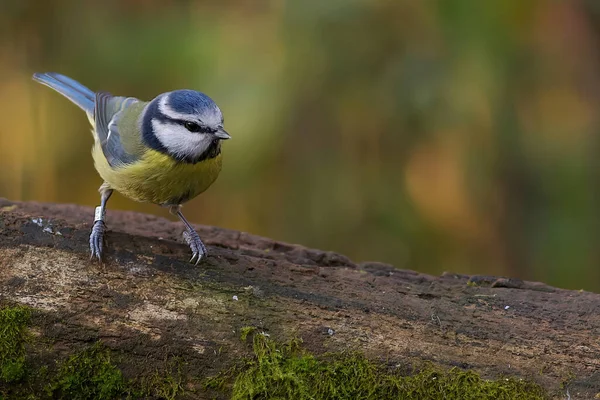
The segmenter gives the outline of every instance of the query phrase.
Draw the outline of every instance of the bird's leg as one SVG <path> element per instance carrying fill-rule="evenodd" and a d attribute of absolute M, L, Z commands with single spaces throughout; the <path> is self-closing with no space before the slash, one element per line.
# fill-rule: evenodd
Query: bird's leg
<path fill-rule="evenodd" d="M 189 246 L 192 252 L 192 257 L 189 262 L 198 265 L 203 256 L 207 255 L 207 251 L 205 246 L 197 233 L 183 215 L 181 211 L 181 205 L 171 206 L 170 209 L 171 213 L 178 216 L 180 220 L 184 223 L 186 229 L 183 233 L 184 239 Z"/>
<path fill-rule="evenodd" d="M 106 228 L 105 220 L 106 204 L 112 194 L 113 190 L 103 183 L 99 190 L 101 194 L 101 205 L 95 208 L 95 213 L 94 224 L 90 235 L 89 244 L 90 242 L 91 259 L 97 258 L 99 262 L 102 261 L 102 255 L 104 244 L 104 235 Z"/>

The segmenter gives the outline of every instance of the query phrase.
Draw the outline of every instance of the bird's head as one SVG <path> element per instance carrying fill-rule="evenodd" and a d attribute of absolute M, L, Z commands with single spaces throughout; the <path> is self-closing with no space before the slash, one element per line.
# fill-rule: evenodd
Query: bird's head
<path fill-rule="evenodd" d="M 212 99 L 203 93 L 191 90 L 178 90 L 159 95 L 149 103 L 144 112 L 141 123 L 141 127 L 144 140 L 150 147 L 167 154 L 180 161 L 194 163 L 217 156 L 220 152 L 220 141 L 229 139 L 230 135 L 223 128 L 224 119 L 221 111 Z"/>

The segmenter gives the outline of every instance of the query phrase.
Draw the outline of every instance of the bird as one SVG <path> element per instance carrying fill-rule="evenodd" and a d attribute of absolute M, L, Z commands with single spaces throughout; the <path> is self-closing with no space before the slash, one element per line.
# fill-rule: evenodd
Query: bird
<path fill-rule="evenodd" d="M 114 96 L 107 92 L 95 92 L 73 79 L 55 72 L 33 73 L 33 80 L 49 87 L 67 98 L 85 112 L 91 125 L 94 142 L 92 153 L 95 167 L 103 181 L 99 188 L 100 205 L 95 208 L 94 221 L 89 240 L 90 258 L 102 262 L 104 253 L 106 225 L 105 221 L 107 202 L 115 190 L 126 197 L 138 202 L 149 202 L 169 209 L 170 213 L 177 216 L 184 225 L 183 237 L 192 252 L 190 263 L 197 265 L 207 254 L 207 249 L 198 234 L 184 216 L 181 210 L 183 204 L 207 190 L 219 176 L 222 166 L 221 142 L 232 137 L 224 129 L 224 119 L 221 110 L 211 98 L 202 92 L 188 89 L 176 90 L 160 94 L 150 101 L 143 101 L 133 97 Z"/>

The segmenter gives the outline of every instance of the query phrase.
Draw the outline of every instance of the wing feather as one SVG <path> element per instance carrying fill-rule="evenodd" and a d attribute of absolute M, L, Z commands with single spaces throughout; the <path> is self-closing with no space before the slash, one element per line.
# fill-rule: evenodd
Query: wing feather
<path fill-rule="evenodd" d="M 120 127 L 122 123 L 127 122 L 131 123 L 133 121 L 124 121 L 124 117 L 129 107 L 139 102 L 139 100 L 131 97 L 117 97 L 105 92 L 98 92 L 96 95 L 94 112 L 95 130 L 97 137 L 100 142 L 102 150 L 110 166 L 114 168 L 133 163 L 140 158 L 139 152 L 129 151 L 124 147 L 122 133 L 135 134 L 135 126 L 130 127 L 122 132 Z"/>

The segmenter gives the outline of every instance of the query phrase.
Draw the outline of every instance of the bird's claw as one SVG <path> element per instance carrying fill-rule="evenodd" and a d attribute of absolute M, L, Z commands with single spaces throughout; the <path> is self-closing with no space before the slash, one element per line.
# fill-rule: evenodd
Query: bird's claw
<path fill-rule="evenodd" d="M 89 241 L 90 245 L 90 252 L 91 250 L 90 260 L 96 259 L 101 262 L 104 245 L 104 235 L 106 228 L 105 222 L 99 220 L 94 223 L 90 237 Z"/>
<path fill-rule="evenodd" d="M 184 239 L 189 246 L 192 252 L 192 256 L 189 262 L 195 264 L 193 265 L 198 265 L 201 260 L 207 253 L 206 248 L 196 231 L 191 231 L 185 230 L 183 234 Z"/>

